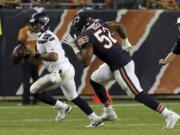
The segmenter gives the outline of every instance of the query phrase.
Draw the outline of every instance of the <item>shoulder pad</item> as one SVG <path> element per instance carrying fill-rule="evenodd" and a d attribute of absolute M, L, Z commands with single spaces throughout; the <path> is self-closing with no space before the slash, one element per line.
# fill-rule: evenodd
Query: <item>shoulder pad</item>
<path fill-rule="evenodd" d="M 48 38 L 52 37 L 52 35 L 47 33 L 48 34 L 43 35 L 42 39 L 50 39 Z"/>
<path fill-rule="evenodd" d="M 53 37 L 54 36 L 48 33 L 44 35 L 38 40 L 38 43 L 43 44 L 49 42 L 47 41 L 52 41 L 56 39 Z"/>

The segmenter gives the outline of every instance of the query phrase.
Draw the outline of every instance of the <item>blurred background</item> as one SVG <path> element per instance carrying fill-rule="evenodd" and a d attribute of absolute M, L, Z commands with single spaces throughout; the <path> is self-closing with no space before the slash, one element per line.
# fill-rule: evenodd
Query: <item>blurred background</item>
<path fill-rule="evenodd" d="M 12 63 L 12 57 L 11 55 L 14 48 L 18 43 L 17 40 L 19 30 L 27 23 L 30 16 L 34 13 L 44 11 L 50 18 L 50 29 L 61 39 L 66 32 L 72 31 L 71 26 L 71 22 L 74 15 L 80 10 L 84 8 L 89 8 L 93 10 L 92 16 L 103 20 L 104 21 L 117 21 L 122 23 L 127 29 L 129 40 L 134 47 L 130 52 L 136 64 L 136 73 L 144 90 L 150 94 L 157 95 L 161 98 L 179 98 L 180 88 L 180 71 L 178 70 L 180 67 L 179 56 L 171 64 L 164 66 L 160 66 L 158 62 L 160 58 L 164 58 L 170 51 L 177 39 L 178 34 L 178 30 L 175 24 L 178 17 L 180 17 L 180 0 L 0 0 L 0 101 L 9 100 L 21 100 L 23 92 L 23 79 L 20 65 L 14 66 Z M 72 50 L 67 46 L 63 45 L 67 55 L 74 66 L 76 71 L 76 75 L 75 79 L 79 93 L 83 95 L 91 98 L 94 96 L 94 92 L 89 83 L 91 73 L 102 63 L 98 58 L 94 58 L 91 65 L 85 69 L 80 66 Z M 107 89 L 113 98 L 132 98 L 131 94 L 126 92 L 118 86 L 116 82 L 110 82 L 105 84 Z M 55 96 L 62 96 L 62 92 L 58 89 L 49 93 Z M 47 72 L 42 65 L 39 69 L 39 75 L 42 76 Z M 29 77 L 30 84 L 32 82 L 31 76 Z M 117 39 L 121 42 L 118 36 L 114 35 Z"/>
<path fill-rule="evenodd" d="M 13 8 L 18 9 L 23 8 L 42 7 L 50 9 L 55 9 L 59 8 L 64 9 L 78 9 L 84 7 L 91 7 L 97 9 L 105 9 L 103 10 L 110 9 L 169 9 L 167 10 L 171 9 L 173 10 L 179 9 L 180 0 L 1 0 L 0 4 L 1 6 L 1 8 Z"/>

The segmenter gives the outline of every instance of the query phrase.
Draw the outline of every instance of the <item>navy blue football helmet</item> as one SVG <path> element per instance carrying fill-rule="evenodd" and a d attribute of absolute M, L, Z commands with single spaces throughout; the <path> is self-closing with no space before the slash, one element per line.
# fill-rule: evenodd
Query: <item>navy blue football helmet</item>
<path fill-rule="evenodd" d="M 74 29 L 80 32 L 84 31 L 88 26 L 92 24 L 94 19 L 90 17 L 90 16 L 86 11 L 82 11 L 78 13 L 74 16 L 72 24 Z"/>
<path fill-rule="evenodd" d="M 36 13 L 32 15 L 29 21 L 29 22 L 32 27 L 32 31 L 36 33 L 46 31 L 49 27 L 49 20 L 50 20 L 48 16 L 43 12 L 39 12 L 41 13 Z"/>

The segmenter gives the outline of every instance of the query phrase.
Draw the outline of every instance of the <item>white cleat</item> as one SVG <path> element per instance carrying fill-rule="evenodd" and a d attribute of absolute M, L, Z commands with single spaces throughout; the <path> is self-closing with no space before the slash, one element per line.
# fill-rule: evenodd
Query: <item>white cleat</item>
<path fill-rule="evenodd" d="M 104 123 L 102 122 L 91 122 L 90 124 L 86 126 L 87 128 L 96 127 L 100 127 L 104 125 Z"/>
<path fill-rule="evenodd" d="M 55 119 L 55 121 L 59 122 L 60 121 L 64 120 L 67 115 L 69 114 L 72 109 L 72 108 L 69 104 L 65 109 L 61 108 L 57 108 L 56 106 L 57 111 L 57 115 Z"/>
<path fill-rule="evenodd" d="M 104 108 L 104 111 L 102 115 L 100 116 L 99 116 L 102 121 L 113 121 L 117 119 L 118 118 L 116 113 L 113 109 L 109 110 L 105 110 Z"/>
<path fill-rule="evenodd" d="M 104 125 L 104 124 L 100 118 L 98 117 L 97 119 L 91 120 L 90 124 L 86 126 L 87 128 L 96 127 L 100 127 Z"/>
<path fill-rule="evenodd" d="M 180 116 L 176 113 L 170 110 L 169 114 L 168 112 L 166 119 L 165 117 L 166 124 L 165 128 L 167 129 L 171 129 L 175 126 L 176 122 L 180 119 Z"/>

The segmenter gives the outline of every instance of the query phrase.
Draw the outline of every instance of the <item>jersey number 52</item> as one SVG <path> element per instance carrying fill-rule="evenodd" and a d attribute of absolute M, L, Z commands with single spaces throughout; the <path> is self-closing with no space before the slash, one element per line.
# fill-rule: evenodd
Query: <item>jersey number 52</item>
<path fill-rule="evenodd" d="M 103 27 L 101 29 L 97 30 L 94 34 L 94 35 L 99 42 L 102 43 L 105 41 L 107 42 L 102 46 L 107 49 L 108 49 L 112 47 L 113 45 L 113 44 L 117 43 L 117 40 L 112 37 L 110 32 L 107 28 Z"/>

